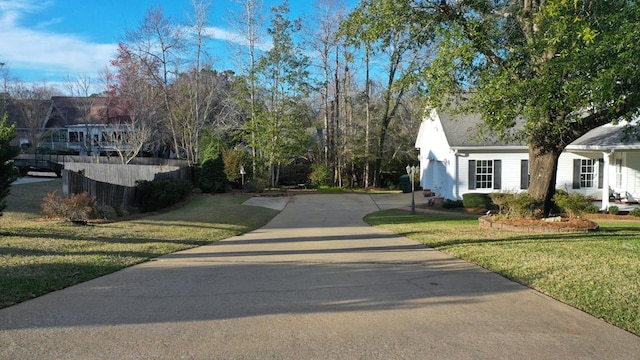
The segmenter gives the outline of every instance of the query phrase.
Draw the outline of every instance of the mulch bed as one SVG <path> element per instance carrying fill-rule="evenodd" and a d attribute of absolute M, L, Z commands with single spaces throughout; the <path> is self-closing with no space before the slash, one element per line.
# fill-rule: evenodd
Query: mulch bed
<path fill-rule="evenodd" d="M 597 231 L 599 227 L 596 223 L 588 219 L 580 218 L 563 218 L 559 221 L 552 222 L 536 219 L 512 219 L 500 218 L 493 216 L 481 216 L 479 222 L 481 227 L 505 231 L 522 232 L 588 232 Z"/>

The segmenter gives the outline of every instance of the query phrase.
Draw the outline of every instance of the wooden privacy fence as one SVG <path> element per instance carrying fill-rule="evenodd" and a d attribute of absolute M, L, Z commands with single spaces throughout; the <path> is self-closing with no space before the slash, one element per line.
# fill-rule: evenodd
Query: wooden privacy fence
<path fill-rule="evenodd" d="M 62 170 L 63 186 L 63 193 L 67 196 L 86 192 L 91 196 L 96 198 L 96 202 L 101 206 L 110 206 L 115 208 L 126 209 L 134 206 L 135 194 L 135 187 L 112 184 L 94 180 L 87 177 L 81 173 L 68 170 Z"/>
<path fill-rule="evenodd" d="M 65 168 L 62 172 L 63 184 L 63 192 L 65 196 L 85 192 L 94 197 L 99 205 L 104 206 L 118 207 L 124 209 L 132 207 L 135 197 L 135 183 L 139 180 L 145 180 L 150 181 L 161 178 L 169 178 L 191 180 L 191 168 L 186 166 L 166 165 L 131 165 L 96 163 L 65 162 Z"/>

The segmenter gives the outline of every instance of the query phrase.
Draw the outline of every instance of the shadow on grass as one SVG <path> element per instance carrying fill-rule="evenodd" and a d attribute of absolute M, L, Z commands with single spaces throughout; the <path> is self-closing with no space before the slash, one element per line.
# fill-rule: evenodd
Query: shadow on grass
<path fill-rule="evenodd" d="M 467 216 L 461 216 L 445 214 L 423 214 L 413 215 L 401 210 L 388 210 L 368 215 L 365 219 L 370 225 L 379 226 L 413 225 L 413 228 L 420 227 L 419 231 L 413 230 L 404 231 L 400 228 L 393 229 L 400 235 L 415 239 L 429 247 L 439 249 L 451 246 L 489 244 L 539 243 L 598 242 L 605 240 L 621 240 L 624 236 L 628 241 L 630 237 L 637 237 L 640 232 L 640 222 L 634 223 L 627 222 L 622 223 L 608 222 L 602 223 L 599 230 L 594 232 L 513 233 L 504 231 L 483 229 L 479 228 L 477 219 L 471 219 Z M 460 229 L 457 233 L 450 228 Z"/>

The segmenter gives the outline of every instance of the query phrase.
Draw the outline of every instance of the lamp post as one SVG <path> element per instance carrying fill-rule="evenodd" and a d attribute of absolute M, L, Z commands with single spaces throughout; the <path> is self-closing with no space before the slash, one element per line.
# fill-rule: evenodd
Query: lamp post
<path fill-rule="evenodd" d="M 414 184 L 414 177 L 417 172 L 418 172 L 418 168 L 415 166 L 411 166 L 407 165 L 406 170 L 407 173 L 410 177 L 412 198 L 411 207 L 411 214 L 415 214 L 415 203 Z"/>
<path fill-rule="evenodd" d="M 246 172 L 243 166 L 241 164 L 239 172 L 241 176 L 241 182 L 243 188 L 244 186 L 244 177 L 246 173 Z"/>

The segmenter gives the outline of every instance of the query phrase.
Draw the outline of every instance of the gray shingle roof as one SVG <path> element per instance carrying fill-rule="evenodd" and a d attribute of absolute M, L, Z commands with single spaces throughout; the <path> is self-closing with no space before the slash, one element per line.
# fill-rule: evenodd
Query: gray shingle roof
<path fill-rule="evenodd" d="M 567 150 L 612 150 L 616 149 L 623 150 L 627 150 L 640 149 L 639 130 L 625 123 L 616 125 L 604 125 L 592 130 L 567 146 Z"/>
<path fill-rule="evenodd" d="M 526 143 L 522 141 L 505 141 L 498 136 L 488 133 L 483 137 L 478 136 L 479 129 L 485 126 L 483 122 L 480 114 L 454 114 L 447 112 L 438 112 L 439 117 L 449 144 L 453 148 L 458 148 L 463 147 L 467 148 L 478 147 L 509 146 L 518 146 L 527 147 Z M 525 122 L 519 122 L 516 127 L 521 129 Z"/>

